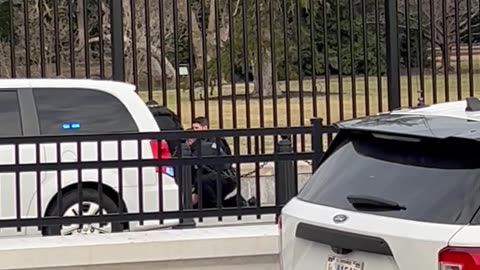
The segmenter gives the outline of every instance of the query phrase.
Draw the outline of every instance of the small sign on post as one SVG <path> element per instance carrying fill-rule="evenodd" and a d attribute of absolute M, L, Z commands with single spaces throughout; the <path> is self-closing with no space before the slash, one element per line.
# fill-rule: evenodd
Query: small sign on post
<path fill-rule="evenodd" d="M 180 87 L 183 91 L 183 92 L 187 91 L 191 87 L 193 87 L 193 83 L 194 82 L 190 83 L 191 79 L 190 77 L 191 75 L 189 71 L 190 66 L 187 64 L 179 64 L 178 69 L 178 75 L 180 78 Z M 191 89 L 192 93 L 190 93 L 190 101 L 193 102 L 194 102 L 194 97 L 193 99 L 194 94 L 193 93 L 193 89 Z"/>
<path fill-rule="evenodd" d="M 189 68 L 188 64 L 180 64 L 179 67 L 179 74 L 181 77 L 185 77 L 189 76 Z"/>

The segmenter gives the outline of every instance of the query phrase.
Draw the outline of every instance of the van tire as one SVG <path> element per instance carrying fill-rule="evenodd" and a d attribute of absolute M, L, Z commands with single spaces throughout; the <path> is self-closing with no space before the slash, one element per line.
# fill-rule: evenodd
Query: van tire
<path fill-rule="evenodd" d="M 63 194 L 61 200 L 62 208 L 60 216 L 64 216 L 65 212 L 71 207 L 79 202 L 78 190 L 76 189 Z M 120 213 L 119 207 L 107 194 L 103 193 L 102 199 L 102 203 L 101 208 L 109 214 Z M 99 205 L 99 192 L 96 190 L 88 188 L 84 188 L 82 194 L 82 199 L 83 203 L 94 203 Z M 61 235 L 61 225 L 54 225 L 52 226 L 44 227 L 42 230 L 42 236 L 50 236 Z M 50 209 L 48 209 L 45 215 L 47 217 L 51 216 L 54 217 L 58 217 L 58 202 L 59 198 L 57 197 L 52 203 Z M 125 227 L 123 223 L 115 222 L 111 224 L 111 233 L 123 231 Z"/>

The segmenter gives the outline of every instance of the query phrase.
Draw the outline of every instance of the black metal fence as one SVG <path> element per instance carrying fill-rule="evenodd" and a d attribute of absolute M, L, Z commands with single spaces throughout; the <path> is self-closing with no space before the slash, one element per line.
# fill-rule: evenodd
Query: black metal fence
<path fill-rule="evenodd" d="M 240 219 L 247 215 L 278 214 L 282 206 L 298 192 L 298 165 L 301 160 L 313 161 L 313 167 L 318 166 L 324 151 L 324 136 L 337 131 L 333 127 L 323 126 L 320 118 L 312 121 L 313 126 L 282 128 L 266 128 L 188 132 L 174 132 L 41 137 L 0 138 L 0 148 L 3 156 L 0 168 L 1 186 L 0 234 L 7 228 L 16 228 L 21 234 L 28 228 L 42 231 L 45 235 L 100 230 L 105 223 L 111 223 L 111 231 L 120 231 L 130 227 L 133 223 L 142 225 L 153 220 L 157 225 L 173 224 L 169 221 L 180 220 L 180 225 L 190 225 L 193 218 L 217 217 L 236 216 Z M 222 179 L 214 177 L 217 204 L 208 208 L 202 206 L 202 180 L 198 173 L 202 165 L 207 165 L 218 173 L 221 169 L 214 165 L 234 164 L 235 172 L 231 180 L 235 185 L 237 192 L 233 194 L 234 205 L 223 205 Z M 230 137 L 234 140 L 232 157 L 208 153 L 192 155 L 190 145 L 182 144 L 179 154 L 170 158 L 154 153 L 161 153 L 162 147 L 160 141 L 165 140 L 217 138 L 212 141 L 219 144 L 221 137 Z M 292 147 L 292 138 L 301 135 L 312 137 L 313 148 L 297 153 Z M 254 154 L 240 154 L 241 138 L 252 136 L 257 137 L 257 146 Z M 275 145 L 275 150 L 261 154 L 258 142 L 259 137 L 271 137 Z M 273 179 L 267 179 L 260 174 L 260 162 L 272 162 L 274 166 Z M 248 180 L 253 185 L 255 201 L 249 204 L 237 204 L 249 195 L 243 186 Z M 244 164 L 254 164 L 255 172 L 252 180 L 241 177 Z M 192 209 L 192 187 L 197 182 L 199 201 L 196 208 Z M 262 188 L 272 188 L 273 200 L 269 201 L 262 198 Z M 173 173 L 160 168 L 171 168 L 175 171 L 170 183 L 176 182 L 179 188 L 173 192 L 167 178 Z M 99 228 L 73 224 L 101 224 Z M 264 183 L 270 181 L 270 185 Z"/>
<path fill-rule="evenodd" d="M 139 94 L 146 100 L 154 99 L 177 112 L 186 125 L 198 115 L 207 115 L 213 128 L 244 128 L 306 125 L 311 117 L 323 117 L 327 124 L 343 119 L 371 114 L 396 107 L 461 99 L 478 93 L 480 62 L 478 42 L 480 29 L 479 0 L 192 0 L 98 0 L 1 0 L 0 5 L 0 77 L 80 77 L 124 80 L 138 85 Z"/>

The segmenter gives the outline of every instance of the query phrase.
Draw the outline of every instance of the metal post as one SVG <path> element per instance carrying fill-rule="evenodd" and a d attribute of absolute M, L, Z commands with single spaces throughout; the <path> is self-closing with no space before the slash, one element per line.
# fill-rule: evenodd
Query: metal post
<path fill-rule="evenodd" d="M 294 170 L 294 162 L 291 160 L 280 160 L 276 161 L 275 168 L 275 180 L 276 198 L 276 202 L 277 206 L 282 206 L 286 204 L 290 199 L 296 196 L 297 192 L 295 189 L 296 185 L 294 181 L 296 180 Z M 277 148 L 277 153 L 292 153 L 293 151 L 291 144 L 287 137 L 282 137 L 282 140 L 279 141 Z"/>
<path fill-rule="evenodd" d="M 178 166 L 176 170 L 180 175 L 179 183 L 181 191 L 180 202 L 180 210 L 192 209 L 192 166 L 188 165 L 182 165 Z M 191 228 L 197 226 L 193 218 L 182 218 L 177 228 Z M 190 157 L 192 156 L 191 148 L 186 143 L 182 143 L 181 146 L 181 153 L 180 151 L 181 158 Z"/>
<path fill-rule="evenodd" d="M 312 127 L 312 131 L 311 138 L 313 155 L 312 160 L 313 171 L 315 171 L 320 165 L 320 163 L 323 157 L 324 152 L 323 151 L 323 135 L 322 131 L 323 123 L 323 119 L 321 118 L 313 118 L 309 121 L 311 121 Z"/>
<path fill-rule="evenodd" d="M 386 42 L 387 64 L 387 79 L 388 101 L 388 108 L 390 111 L 401 107 L 400 80 L 399 61 L 398 32 L 397 0 L 385 0 L 386 32 Z"/>
<path fill-rule="evenodd" d="M 124 64 L 123 31 L 123 18 L 122 5 L 123 1 L 117 0 L 111 0 L 110 8 L 111 14 L 111 29 L 112 51 L 112 76 L 113 80 L 118 81 L 124 81 Z"/>

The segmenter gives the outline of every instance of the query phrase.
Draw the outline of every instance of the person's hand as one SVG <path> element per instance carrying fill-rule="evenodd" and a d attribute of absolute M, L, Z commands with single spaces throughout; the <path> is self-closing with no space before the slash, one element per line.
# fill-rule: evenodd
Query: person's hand
<path fill-rule="evenodd" d="M 186 144 L 190 146 L 194 144 L 193 143 L 195 142 L 195 139 L 191 138 L 190 138 L 186 140 Z"/>
<path fill-rule="evenodd" d="M 198 203 L 199 199 L 198 195 L 194 193 L 192 195 L 192 205 L 196 205 Z"/>

